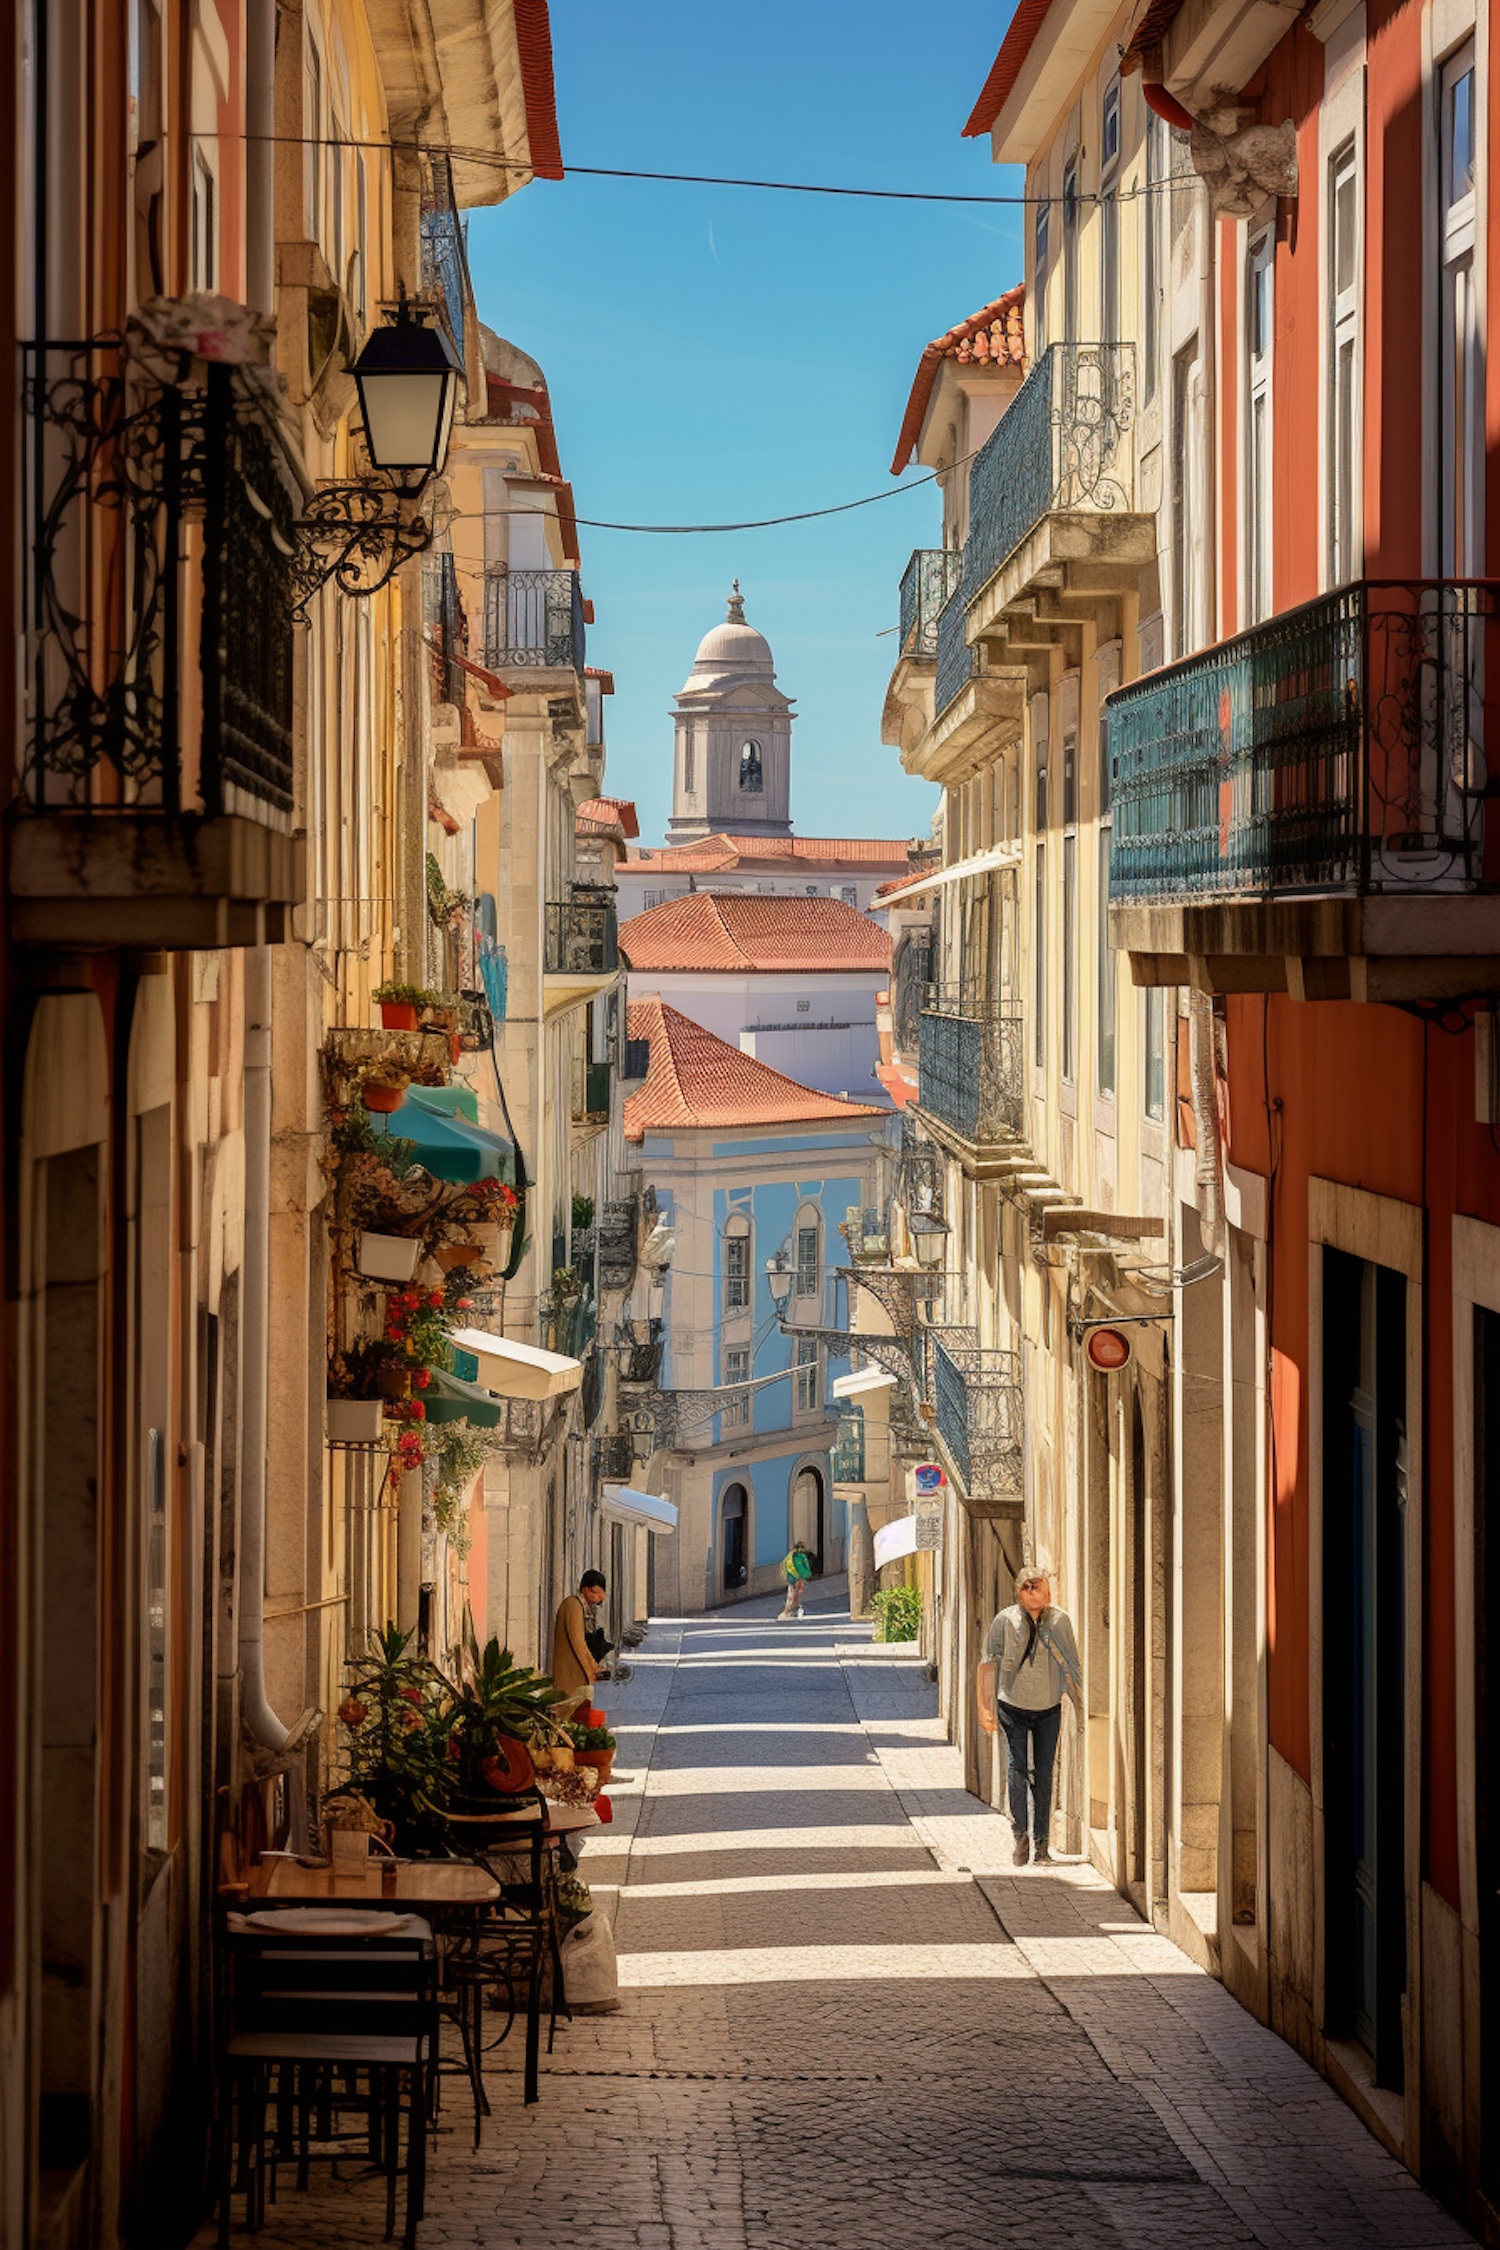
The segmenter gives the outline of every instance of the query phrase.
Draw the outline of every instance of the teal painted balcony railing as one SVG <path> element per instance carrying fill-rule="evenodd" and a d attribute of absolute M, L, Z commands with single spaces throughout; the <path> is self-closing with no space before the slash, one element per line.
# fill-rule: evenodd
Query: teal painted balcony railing
<path fill-rule="evenodd" d="M 1048 513 L 1075 511 L 1127 513 L 1134 507 L 1134 351 L 1126 344 L 1056 344 L 1039 358 L 971 466 L 962 586 L 965 602 L 970 601 Z"/>
<path fill-rule="evenodd" d="M 1166 902 L 1214 896 L 1265 897 L 1490 888 L 1500 875 L 1497 839 L 1486 848 L 1484 682 L 1496 676 L 1500 584 L 1495 581 L 1353 583 L 1117 691 L 1106 704 L 1107 748 L 1114 790 L 1109 892 L 1119 902 Z"/>
<path fill-rule="evenodd" d="M 831 1456 L 831 1473 L 834 1483 L 863 1483 L 865 1476 L 865 1426 L 863 1413 L 856 1409 L 844 1409 L 839 1414 L 836 1437 Z"/>
<path fill-rule="evenodd" d="M 941 717 L 979 669 L 978 652 L 969 646 L 965 637 L 965 599 L 962 588 L 958 586 L 945 603 L 938 617 L 935 637 L 936 663 L 934 686 L 934 717 Z"/>
<path fill-rule="evenodd" d="M 919 1056 L 919 1102 L 922 1109 L 973 1144 L 1020 1140 L 1023 1132 L 1025 1090 L 1023 1020 L 1018 1004 L 989 1002 L 983 987 L 966 984 L 930 984 L 921 1018 Z"/>
<path fill-rule="evenodd" d="M 900 584 L 900 655 L 932 661 L 937 653 L 938 618 L 948 598 L 957 588 L 963 559 L 959 550 L 915 550 L 910 558 Z"/>
<path fill-rule="evenodd" d="M 928 1394 L 934 1409 L 936 1426 L 970 1500 L 1019 1499 L 1022 1493 L 1023 1413 L 1018 1354 L 979 1347 L 974 1330 L 963 1327 L 933 1328 L 924 1332 L 929 1354 Z"/>

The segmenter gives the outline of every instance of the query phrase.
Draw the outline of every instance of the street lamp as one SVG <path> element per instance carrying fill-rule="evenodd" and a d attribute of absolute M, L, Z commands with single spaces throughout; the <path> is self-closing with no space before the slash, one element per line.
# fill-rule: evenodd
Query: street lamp
<path fill-rule="evenodd" d="M 774 1256 L 766 1260 L 767 1281 L 774 1308 L 779 1318 L 785 1315 L 792 1288 L 793 1276 L 786 1250 L 779 1250 Z"/>
<path fill-rule="evenodd" d="M 387 315 L 389 324 L 372 332 L 353 367 L 371 465 L 392 479 L 398 492 L 413 497 L 445 466 L 461 371 L 441 330 L 427 325 L 427 309 L 410 305 L 403 291 L 396 309 Z"/>
<path fill-rule="evenodd" d="M 924 1211 L 909 1213 L 907 1224 L 918 1264 L 929 1271 L 941 1268 L 945 1257 L 945 1246 L 950 1230 L 946 1222 L 932 1213 Z"/>

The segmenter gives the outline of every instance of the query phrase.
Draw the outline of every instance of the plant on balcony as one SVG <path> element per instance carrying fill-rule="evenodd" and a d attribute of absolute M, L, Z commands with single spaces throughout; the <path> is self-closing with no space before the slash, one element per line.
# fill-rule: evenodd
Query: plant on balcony
<path fill-rule="evenodd" d="M 388 1030 L 416 1031 L 422 1011 L 436 1004 L 438 996 L 423 986 L 387 980 L 375 988 L 373 998 L 381 1009 L 382 1027 Z"/>
<path fill-rule="evenodd" d="M 447 1537 L 460 1555 L 467 1554 L 470 1542 L 468 1506 L 471 1489 L 491 1449 L 484 1435 L 463 1422 L 446 1425 L 438 1436 L 436 1448 L 436 1480 L 432 1497 L 434 1527 Z"/>
<path fill-rule="evenodd" d="M 426 856 L 426 882 L 429 918 L 437 929 L 445 931 L 474 908 L 474 900 L 471 894 L 449 889 L 436 856 L 430 852 Z"/>
<path fill-rule="evenodd" d="M 574 1192 L 572 1199 L 571 1225 L 574 1232 L 581 1232 L 593 1226 L 595 1217 L 595 1203 L 594 1198 Z"/>
<path fill-rule="evenodd" d="M 410 1851 L 442 1842 L 445 1812 L 451 1796 L 454 1760 L 449 1756 L 441 1714 L 442 1682 L 432 1666 L 412 1653 L 412 1638 L 391 1624 L 373 1638 L 369 1653 L 350 1662 L 346 1693 L 337 1711 L 346 1779 L 331 1794 L 364 1796 L 381 1818 L 393 1823 L 397 1850 Z"/>
<path fill-rule="evenodd" d="M 389 1363 L 391 1347 L 382 1339 L 367 1339 L 331 1356 L 327 1376 L 327 1436 L 333 1443 L 376 1444 L 381 1439 L 384 1407 L 383 1377 Z"/>

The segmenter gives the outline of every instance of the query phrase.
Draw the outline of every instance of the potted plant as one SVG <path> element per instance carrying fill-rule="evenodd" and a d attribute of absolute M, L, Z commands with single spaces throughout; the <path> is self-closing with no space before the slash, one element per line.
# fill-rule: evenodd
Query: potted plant
<path fill-rule="evenodd" d="M 566 1699 L 546 1675 L 515 1665 L 511 1653 L 493 1637 L 485 1646 L 471 1675 L 450 1689 L 449 1722 L 459 1804 L 454 1808 L 476 1818 L 492 1812 L 495 1795 L 514 1795 L 534 1785 L 534 1768 L 528 1745 L 538 1734 L 554 1736 L 560 1731 L 548 1715 L 552 1706 Z"/>
<path fill-rule="evenodd" d="M 576 1765 L 592 1768 L 598 1775 L 600 1788 L 609 1784 L 617 1742 L 612 1732 L 606 1724 L 573 1725 L 571 1731 Z"/>
<path fill-rule="evenodd" d="M 376 1114 L 392 1114 L 399 1108 L 410 1080 L 404 1073 L 388 1073 L 382 1076 L 368 1078 L 361 1087 L 360 1098 L 364 1108 Z M 388 1066 L 382 1066 L 384 1072 Z"/>
<path fill-rule="evenodd" d="M 360 1272 L 367 1278 L 389 1283 L 409 1282 L 415 1272 L 420 1245 L 419 1238 L 366 1229 L 359 1234 L 358 1263 Z"/>
<path fill-rule="evenodd" d="M 426 988 L 406 983 L 386 981 L 376 987 L 373 996 L 380 1009 L 383 1029 L 400 1031 L 416 1031 L 419 1027 L 420 1011 L 436 1002 L 437 996 Z"/>
<path fill-rule="evenodd" d="M 382 1377 L 389 1360 L 389 1346 L 382 1341 L 361 1341 L 334 1355 L 329 1364 L 327 1388 L 327 1436 L 330 1443 L 375 1445 L 381 1439 L 384 1405 Z"/>
<path fill-rule="evenodd" d="M 454 1776 L 441 1711 L 441 1684 L 432 1666 L 410 1653 L 413 1636 L 399 1632 L 393 1624 L 373 1637 L 369 1653 L 350 1664 L 347 1692 L 336 1713 L 343 1730 L 347 1780 L 333 1795 L 358 1795 L 384 1820 L 391 1823 L 397 1848 L 406 1851 L 440 1843 Z"/>

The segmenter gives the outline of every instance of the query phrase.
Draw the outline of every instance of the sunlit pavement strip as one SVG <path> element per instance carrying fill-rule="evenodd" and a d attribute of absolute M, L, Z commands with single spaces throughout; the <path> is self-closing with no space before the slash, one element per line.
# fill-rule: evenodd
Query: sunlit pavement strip
<path fill-rule="evenodd" d="M 844 2250 L 1015 2243 L 1142 2250 L 1237 2250 L 1251 2245 L 1431 2250 L 1468 2241 L 1305 2065 L 1082 1866 L 1013 1871 L 1008 1825 L 966 1795 L 921 1665 L 869 1647 L 828 1586 L 803 1621 L 781 1626 L 759 1602 L 707 1620 L 655 1625 L 628 1684 L 603 1694 L 632 1782 L 613 1788 L 614 1826 L 590 1838 L 583 1869 L 620 1946 L 621 2011 L 561 2027 L 536 2110 L 522 2109 L 513 2047 L 493 2056 L 492 2117 L 474 2157 L 461 2098 L 449 2090 L 420 2242 L 485 2250 Z M 379 2186 L 354 2178 L 281 2193 L 261 2242 L 349 2250 L 384 2231 Z"/>

